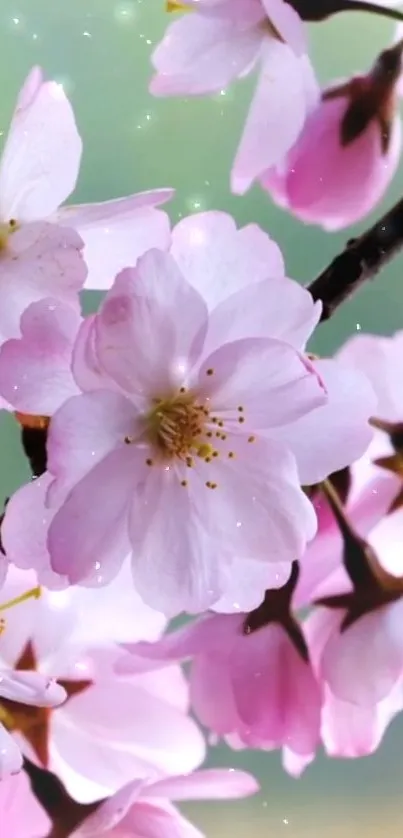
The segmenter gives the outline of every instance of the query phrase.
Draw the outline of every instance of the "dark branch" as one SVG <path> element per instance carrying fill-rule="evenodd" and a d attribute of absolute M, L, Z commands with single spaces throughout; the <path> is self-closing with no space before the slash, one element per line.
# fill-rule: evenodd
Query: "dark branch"
<path fill-rule="evenodd" d="M 320 22 L 336 14 L 348 11 L 369 13 L 385 17 L 396 20 L 402 20 L 403 16 L 402 12 L 392 7 L 378 5 L 376 2 L 370 2 L 370 0 L 288 0 L 289 4 L 294 8 L 302 19 L 309 22 Z"/>
<path fill-rule="evenodd" d="M 96 809 L 98 804 L 81 805 L 70 798 L 59 779 L 51 772 L 41 769 L 25 758 L 24 768 L 30 780 L 32 790 L 39 802 L 47 813 L 52 823 L 52 830 L 48 838 L 67 838 L 71 833 L 84 819 Z"/>
<path fill-rule="evenodd" d="M 329 319 L 341 303 L 351 296 L 367 281 L 375 277 L 379 272 L 403 247 L 403 198 L 369 230 L 359 237 L 348 242 L 346 248 L 332 262 L 308 287 L 314 299 L 321 300 L 323 304 L 322 321 Z"/>

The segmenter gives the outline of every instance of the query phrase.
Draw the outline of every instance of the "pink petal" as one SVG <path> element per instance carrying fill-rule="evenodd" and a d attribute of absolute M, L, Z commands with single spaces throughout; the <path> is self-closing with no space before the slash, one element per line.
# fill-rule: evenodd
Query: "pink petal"
<path fill-rule="evenodd" d="M 214 769 L 197 771 L 190 775 L 160 780 L 148 786 L 143 790 L 142 797 L 149 798 L 154 796 L 167 798 L 174 801 L 221 799 L 234 799 L 248 796 L 256 793 L 259 789 L 259 784 L 252 775 L 246 772 L 230 769 Z"/>
<path fill-rule="evenodd" d="M 279 247 L 257 224 L 250 224 L 238 230 L 232 216 L 216 210 L 192 215 L 181 220 L 173 229 L 171 252 L 184 276 L 202 296 L 210 309 L 214 309 L 217 305 L 236 292 L 269 278 L 282 278 L 284 274 L 284 261 Z M 227 322 L 225 335 L 229 326 Z"/>
<path fill-rule="evenodd" d="M 228 429 L 239 430 L 239 404 L 244 410 L 242 432 L 248 435 L 261 428 L 265 429 L 286 425 L 326 403 L 326 392 L 318 375 L 310 362 L 286 343 L 268 338 L 245 338 L 224 345 L 206 358 L 200 370 L 198 389 L 209 398 L 214 410 L 224 422 L 229 421 Z M 213 374 L 206 375 L 206 371 L 211 369 Z"/>
<path fill-rule="evenodd" d="M 21 770 L 23 762 L 22 756 L 19 747 L 13 738 L 0 723 L 0 781 L 3 782 L 5 778 L 9 775 L 15 774 Z"/>
<path fill-rule="evenodd" d="M 337 359 L 347 366 L 353 367 L 368 377 L 374 389 L 378 402 L 373 414 L 389 421 L 400 421 L 403 407 L 400 391 L 399 366 L 396 362 L 403 350 L 403 332 L 398 332 L 388 337 L 378 335 L 364 334 L 356 335 L 348 340 L 337 354 Z"/>
<path fill-rule="evenodd" d="M 382 520 L 380 520 L 371 532 L 368 539 L 376 554 L 383 568 L 396 577 L 403 577 L 403 560 L 401 547 L 403 536 L 403 510 L 400 508 L 394 512 L 386 515 Z"/>
<path fill-rule="evenodd" d="M 254 19 L 251 26 L 237 26 L 237 21 L 231 19 L 231 14 L 221 19 L 204 17 L 196 13 L 183 16 L 169 26 L 163 39 L 153 53 L 152 60 L 156 73 L 150 85 L 150 92 L 157 96 L 198 95 L 218 91 L 228 86 L 231 81 L 245 73 L 257 59 L 262 41 L 262 35 Z"/>
<path fill-rule="evenodd" d="M 26 225 L 10 235 L 9 247 L 3 255 L 1 262 L 0 291 L 2 302 L 0 314 L 0 340 L 16 337 L 20 334 L 20 318 L 25 309 L 32 303 L 47 297 L 55 298 L 69 305 L 78 306 L 78 294 L 84 283 L 87 271 L 81 254 L 82 242 L 75 231 L 51 224 L 38 222 Z"/>
<path fill-rule="evenodd" d="M 281 0 L 262 0 L 262 3 L 269 19 L 283 39 L 298 56 L 307 52 L 307 42 L 305 26 L 299 15 L 290 4 Z"/>
<path fill-rule="evenodd" d="M 281 626 L 271 625 L 264 629 L 241 639 L 234 648 L 231 660 L 231 676 L 236 704 L 241 720 L 247 728 L 243 738 L 252 744 L 260 739 L 289 747 L 298 753 L 311 755 L 319 741 L 321 697 L 319 688 L 309 664 L 302 659 Z"/>
<path fill-rule="evenodd" d="M 17 490 L 11 497 L 7 505 L 5 516 L 2 523 L 2 542 L 9 558 L 13 565 L 24 570 L 34 569 L 41 584 L 46 584 L 50 587 L 54 587 L 59 580 L 60 588 L 63 584 L 63 577 L 56 577 L 51 585 L 51 578 L 50 559 L 47 548 L 47 534 L 49 525 L 55 512 L 47 509 L 45 501 L 48 489 L 51 482 L 51 476 L 46 472 L 41 477 Z M 24 527 L 20 526 L 23 519 Z M 26 603 L 24 613 L 26 615 Z"/>
<path fill-rule="evenodd" d="M 27 413 L 49 416 L 66 400 L 77 392 L 70 365 L 73 344 L 81 319 L 75 309 L 56 300 L 45 299 L 28 307 L 22 315 L 20 326 L 22 338 L 9 340 L 0 348 L 0 392 L 16 410 Z"/>
<path fill-rule="evenodd" d="M 268 564 L 246 558 L 241 559 L 236 556 L 227 568 L 227 578 L 224 582 L 225 592 L 218 602 L 214 603 L 212 610 L 217 613 L 237 613 L 242 612 L 247 613 L 259 606 L 264 598 L 265 590 L 279 588 L 286 583 L 290 575 L 290 564 L 282 563 Z"/>
<path fill-rule="evenodd" d="M 62 207 L 57 216 L 58 223 L 76 228 L 85 243 L 84 255 L 88 269 L 87 288 L 106 289 L 110 287 L 116 274 L 124 268 L 135 265 L 139 257 L 152 248 L 167 249 L 170 242 L 170 228 L 169 219 L 166 213 L 154 208 L 172 197 L 173 191 L 167 189 L 152 191 L 96 204 Z"/>
<path fill-rule="evenodd" d="M 96 315 L 89 315 L 82 322 L 74 345 L 72 357 L 72 372 L 75 380 L 81 390 L 85 392 L 100 389 L 119 389 L 100 366 L 96 350 Z"/>
<path fill-rule="evenodd" d="M 309 485 L 319 482 L 332 473 L 348 465 L 364 453 L 372 437 L 372 430 L 368 423 L 369 417 L 373 415 L 376 403 L 371 385 L 363 374 L 336 361 L 330 360 L 315 361 L 314 366 L 324 383 L 328 396 L 328 402 L 309 413 L 303 415 L 293 423 L 273 430 L 271 437 L 282 441 L 291 448 L 297 460 L 301 483 Z"/>
<path fill-rule="evenodd" d="M 312 763 L 315 758 L 315 751 L 311 754 L 299 754 L 286 746 L 282 750 L 282 765 L 285 771 L 293 778 L 299 778 L 308 766 Z"/>
<path fill-rule="evenodd" d="M 232 294 L 219 304 L 211 313 L 205 351 L 211 351 L 222 344 L 222 338 L 224 334 L 227 343 L 248 337 L 273 338 L 283 341 L 301 351 L 310 337 L 319 320 L 321 311 L 321 303 L 314 304 L 311 295 L 296 282 L 283 278 L 271 278 L 261 282 L 256 282 Z"/>
<path fill-rule="evenodd" d="M 141 790 L 145 783 L 141 780 L 134 780 L 121 788 L 114 795 L 102 802 L 100 806 L 90 815 L 86 818 L 78 829 L 74 831 L 71 838 L 84 838 L 84 836 L 97 836 L 105 832 L 111 833 L 115 826 L 119 825 L 132 805 L 136 804 Z"/>
<path fill-rule="evenodd" d="M 58 573 L 67 576 L 72 585 L 84 580 L 96 585 L 105 584 L 116 576 L 129 550 L 127 527 L 128 508 L 135 481 L 141 480 L 141 466 L 145 466 L 141 452 L 121 447 L 105 457 L 75 485 L 49 525 L 48 546 L 52 568 Z"/>
<path fill-rule="evenodd" d="M 30 838 L 48 835 L 51 828 L 51 822 L 45 811 L 38 802 L 32 791 L 28 777 L 24 772 L 20 772 L 17 776 L 2 777 L 0 788 L 0 809 L 2 826 L 7 829 L 8 834 L 14 838 Z"/>
<path fill-rule="evenodd" d="M 0 696 L 6 699 L 33 706 L 54 707 L 64 702 L 67 696 L 66 691 L 57 682 L 42 675 L 37 672 L 25 671 L 0 671 Z"/>
<path fill-rule="evenodd" d="M 210 537 L 227 552 L 268 562 L 289 562 L 302 555 L 308 541 L 314 536 L 316 528 L 316 519 L 313 508 L 299 486 L 295 462 L 291 454 L 277 443 L 259 438 L 252 445 L 240 439 L 236 441 L 236 457 L 231 459 L 216 458 L 213 464 L 196 463 L 198 480 L 189 475 L 189 489 L 200 517 L 206 521 Z M 208 508 L 206 504 L 206 489 L 203 483 L 208 480 L 216 480 L 217 491 L 207 494 Z"/>
<path fill-rule="evenodd" d="M 37 73 L 29 76 L 20 95 L 3 152 L 0 168 L 0 216 L 7 221 L 13 218 L 20 222 L 37 220 L 50 216 L 74 189 L 78 175 L 82 148 L 81 140 L 76 127 L 73 111 L 61 85 L 51 82 L 41 83 Z"/>
<path fill-rule="evenodd" d="M 132 507 L 130 525 L 130 537 L 133 550 L 133 572 L 136 588 L 147 604 L 171 617 L 183 611 L 194 613 L 204 610 L 221 595 L 220 574 L 215 548 L 206 529 L 193 506 L 191 494 L 181 485 L 180 477 L 175 474 L 173 469 L 167 471 L 157 468 L 149 470 L 149 475 L 144 487 L 139 486 Z"/>
<path fill-rule="evenodd" d="M 326 698 L 322 713 L 322 740 L 327 754 L 334 757 L 353 758 L 361 757 L 375 752 L 379 746 L 387 727 L 395 715 L 402 710 L 402 688 L 399 684 L 384 700 L 372 706 L 355 705 L 348 702 L 341 701 L 334 697 L 330 690 L 326 690 Z"/>
<path fill-rule="evenodd" d="M 110 453 L 116 449 L 123 449 L 130 459 L 133 449 L 126 446 L 124 440 L 137 431 L 137 414 L 135 406 L 123 396 L 108 390 L 98 390 L 94 392 L 72 397 L 57 411 L 50 424 L 48 436 L 48 469 L 57 478 L 51 488 L 52 504 L 58 491 L 62 495 Z"/>
<path fill-rule="evenodd" d="M 400 629 L 402 614 L 402 603 L 398 601 L 362 617 L 344 632 L 334 631 L 324 649 L 320 665 L 320 675 L 326 682 L 334 695 L 341 700 L 364 706 L 375 704 L 387 696 L 400 678 L 403 671 L 403 646 Z"/>
<path fill-rule="evenodd" d="M 103 368 L 119 385 L 130 393 L 148 397 L 161 387 L 165 389 L 178 381 L 182 383 L 188 367 L 199 354 L 207 325 L 207 311 L 201 296 L 185 281 L 171 256 L 153 249 L 139 259 L 135 270 L 125 271 L 118 276 L 115 287 L 104 302 L 96 322 L 96 347 L 99 360 Z M 186 317 L 177 317 L 180 311 L 186 312 Z"/>
<path fill-rule="evenodd" d="M 232 170 L 231 187 L 236 194 L 244 194 L 250 187 L 255 179 L 271 167 L 280 162 L 296 140 L 303 126 L 306 117 L 307 107 L 304 80 L 305 67 L 288 46 L 273 38 L 267 38 L 262 53 L 262 66 L 257 87 L 249 112 L 243 134 Z M 286 109 L 284 105 L 284 91 L 289 91 Z"/>
<path fill-rule="evenodd" d="M 133 835 L 140 835 L 144 838 L 160 838 L 162 835 L 167 838 L 203 838 L 203 834 L 178 812 L 174 807 L 160 801 L 159 804 L 140 803 L 130 811 L 122 827 L 130 830 Z"/>

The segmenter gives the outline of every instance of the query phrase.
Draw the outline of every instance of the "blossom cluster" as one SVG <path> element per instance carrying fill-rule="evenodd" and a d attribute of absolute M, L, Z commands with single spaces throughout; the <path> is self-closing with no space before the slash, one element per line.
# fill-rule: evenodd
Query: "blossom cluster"
<path fill-rule="evenodd" d="M 330 757 L 357 758 L 376 750 L 391 719 L 403 709 L 403 402 L 399 369 L 403 331 L 389 338 L 360 334 L 349 340 L 333 358 L 317 358 L 308 344 L 324 313 L 321 300 L 288 276 L 282 252 L 266 231 L 253 223 L 240 228 L 227 212 L 199 212 L 172 225 L 164 208 L 174 190 L 161 189 L 95 204 L 65 206 L 79 176 L 82 142 L 65 90 L 34 67 L 20 90 L 0 164 L 0 407 L 15 420 L 33 476 L 5 500 L 0 531 L 0 822 L 14 838 L 129 836 L 147 838 L 202 838 L 173 804 L 184 800 L 245 797 L 258 791 L 257 781 L 245 771 L 203 768 L 207 741 L 225 742 L 229 749 L 280 750 L 285 771 L 299 777 L 322 747 Z M 368 74 L 319 92 L 307 54 L 304 13 L 284 0 L 189 0 L 167 4 L 178 16 L 154 54 L 155 75 L 150 89 L 157 95 L 201 95 L 221 88 L 259 63 L 262 71 L 232 172 L 232 189 L 243 193 L 257 178 L 278 202 L 303 219 L 334 230 L 364 215 L 378 200 L 397 167 L 400 149 L 400 124 L 396 107 L 403 42 L 398 34 Z M 81 303 L 86 288 L 104 291 L 98 310 L 85 316 Z M 294 99 L 284 108 L 283 87 L 291 90 Z M 315 4 L 306 4 L 306 20 L 315 16 Z M 175 617 L 185 617 L 180 628 L 168 624 Z"/>

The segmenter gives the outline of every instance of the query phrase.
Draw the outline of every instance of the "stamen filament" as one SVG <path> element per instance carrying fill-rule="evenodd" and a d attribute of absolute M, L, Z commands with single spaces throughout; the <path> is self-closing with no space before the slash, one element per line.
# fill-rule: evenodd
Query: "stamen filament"
<path fill-rule="evenodd" d="M 41 592 L 41 586 L 37 586 L 31 589 L 24 593 L 0 605 L 0 611 L 4 611 L 8 609 L 24 602 L 31 598 L 39 599 Z"/>

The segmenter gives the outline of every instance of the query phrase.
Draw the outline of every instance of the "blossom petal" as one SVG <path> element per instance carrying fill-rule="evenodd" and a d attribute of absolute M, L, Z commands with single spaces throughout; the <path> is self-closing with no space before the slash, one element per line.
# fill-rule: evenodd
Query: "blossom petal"
<path fill-rule="evenodd" d="M 315 361 L 314 366 L 324 383 L 328 394 L 328 402 L 311 412 L 303 415 L 290 425 L 285 424 L 273 430 L 271 437 L 282 441 L 290 447 L 296 458 L 302 484 L 310 485 L 319 482 L 332 473 L 349 465 L 365 451 L 371 439 L 373 432 L 368 422 L 376 407 L 376 399 L 370 383 L 362 373 L 334 360 Z"/>
<path fill-rule="evenodd" d="M 15 219 L 19 222 L 26 222 L 44 218 L 52 214 L 74 189 L 79 170 L 82 148 L 81 140 L 77 130 L 73 111 L 61 85 L 54 82 L 43 82 L 35 69 L 27 79 L 16 107 L 0 165 L 0 216 L 5 220 Z"/>
<path fill-rule="evenodd" d="M 1 768 L 1 733 L 0 735 L 0 777 L 2 781 L 0 785 L 0 808 L 3 825 L 7 825 L 8 832 L 12 838 L 31 838 L 31 836 L 44 836 L 49 834 L 51 827 L 51 821 L 33 793 L 26 773 L 22 771 L 15 776 L 2 777 Z"/>
<path fill-rule="evenodd" d="M 0 392 L 16 410 L 26 413 L 48 416 L 52 415 L 59 406 L 77 391 L 70 367 L 72 348 L 81 319 L 75 309 L 57 300 L 45 299 L 39 302 L 31 304 L 22 315 L 20 326 L 21 338 L 8 340 L 0 349 Z"/>
<path fill-rule="evenodd" d="M 258 560 L 286 563 L 301 557 L 308 541 L 314 536 L 316 529 L 316 517 L 312 506 L 305 494 L 300 488 L 295 461 L 291 453 L 277 442 L 258 438 L 252 445 L 240 439 L 236 441 L 236 454 L 234 458 L 217 457 L 212 464 L 197 463 L 197 479 L 189 478 L 189 490 L 192 495 L 192 500 L 212 539 L 231 554 L 248 557 Z M 218 484 L 214 493 L 206 489 L 205 482 L 213 480 Z M 211 501 L 206 508 L 206 490 Z"/>
<path fill-rule="evenodd" d="M 102 460 L 76 484 L 61 507 L 56 513 L 49 527 L 48 546 L 52 567 L 57 573 L 67 576 L 71 584 L 86 580 L 98 585 L 104 584 L 117 575 L 123 561 L 130 549 L 127 534 L 127 519 L 130 498 L 134 483 L 142 478 L 139 474 L 141 467 L 145 468 L 141 452 L 137 456 L 123 447 L 110 453 Z"/>
<path fill-rule="evenodd" d="M 290 47 L 276 39 L 266 39 L 262 57 L 262 67 L 257 87 L 249 112 L 243 134 L 232 170 L 231 181 L 232 192 L 243 195 L 250 187 L 255 179 L 271 167 L 280 162 L 296 140 L 303 126 L 306 117 L 307 107 L 304 80 L 305 65 L 295 55 Z M 288 105 L 284 109 L 284 90 L 288 90 Z"/>
<path fill-rule="evenodd" d="M 300 16 L 291 5 L 283 0 L 262 0 L 263 6 L 271 23 L 280 35 L 283 41 L 285 41 L 298 56 L 307 52 L 307 43 L 306 30 L 303 22 Z"/>
<path fill-rule="evenodd" d="M 402 603 L 398 601 L 362 617 L 344 632 L 334 631 L 324 649 L 320 663 L 320 675 L 326 682 L 334 695 L 341 700 L 360 705 L 373 705 L 387 696 L 400 678 L 403 671 L 403 646 L 401 634 Z"/>
<path fill-rule="evenodd" d="M 99 360 L 105 371 L 123 388 L 132 393 L 149 397 L 161 387 L 165 389 L 173 383 L 183 382 L 188 367 L 199 354 L 207 326 L 207 310 L 202 298 L 182 276 L 171 255 L 153 249 L 139 259 L 135 269 L 124 271 L 117 277 L 115 286 L 104 302 L 96 322 L 96 349 Z"/>
<path fill-rule="evenodd" d="M 248 337 L 263 337 L 281 340 L 301 351 L 305 346 L 319 320 L 322 306 L 320 302 L 314 303 L 310 294 L 296 282 L 283 278 L 271 278 L 264 281 L 251 283 L 227 297 L 213 310 L 210 316 L 205 351 L 212 351 L 222 344 L 222 338 L 225 334 L 226 343 Z"/>
<path fill-rule="evenodd" d="M 6 730 L 0 722 L 0 781 L 4 782 L 4 778 L 11 774 L 15 774 L 22 769 L 23 761 L 21 752 L 15 740 Z"/>
<path fill-rule="evenodd" d="M 130 537 L 133 550 L 133 571 L 136 588 L 146 603 L 170 617 L 185 611 L 195 613 L 205 610 L 221 594 L 219 563 L 215 547 L 200 517 L 193 507 L 192 500 L 186 486 L 181 486 L 181 478 L 170 470 L 161 472 L 151 468 L 144 487 L 139 486 L 132 507 L 130 525 Z"/>
<path fill-rule="evenodd" d="M 78 308 L 78 294 L 84 283 L 87 271 L 81 252 L 83 244 L 76 231 L 44 222 L 36 222 L 25 226 L 10 235 L 9 246 L 1 257 L 0 290 L 2 302 L 0 313 L 0 341 L 20 335 L 20 318 L 25 309 L 32 303 L 48 297 L 52 297 Z"/>
<path fill-rule="evenodd" d="M 222 346 L 205 359 L 199 373 L 199 390 L 209 399 L 214 411 L 224 422 L 225 430 L 240 430 L 238 422 L 242 423 L 242 432 L 248 435 L 258 429 L 266 429 L 287 424 L 326 403 L 326 392 L 319 377 L 310 361 L 284 342 L 268 338 L 245 338 Z M 243 411 L 240 418 L 239 405 Z"/>
<path fill-rule="evenodd" d="M 37 672 L 31 671 L 0 671 L 0 697 L 13 701 L 33 706 L 53 707 L 62 703 L 67 698 L 67 694 L 64 688 L 55 681 Z"/>
<path fill-rule="evenodd" d="M 56 479 L 50 493 L 51 503 L 55 503 L 59 488 L 62 495 L 113 450 L 123 448 L 127 454 L 128 449 L 125 443 L 125 438 L 137 432 L 136 422 L 137 416 L 135 406 L 121 395 L 112 391 L 98 390 L 93 392 L 71 397 L 55 414 L 50 424 L 48 435 L 48 470 Z"/>
<path fill-rule="evenodd" d="M 151 248 L 167 249 L 170 242 L 170 225 L 168 215 L 155 207 L 171 198 L 173 190 L 157 190 L 95 204 L 62 207 L 56 215 L 58 223 L 76 228 L 85 243 L 84 256 L 88 269 L 87 288 L 108 289 L 113 283 L 115 275 L 124 268 L 135 265 L 139 257 Z"/>
<path fill-rule="evenodd" d="M 173 229 L 171 251 L 177 264 L 185 277 L 202 296 L 211 310 L 232 294 L 268 278 L 282 278 L 284 274 L 284 261 L 279 247 L 257 224 L 250 224 L 238 230 L 232 217 L 224 212 L 209 211 L 189 216 L 181 220 Z"/>
<path fill-rule="evenodd" d="M 172 777 L 155 782 L 144 789 L 143 796 L 147 798 L 156 797 L 163 797 L 173 801 L 220 799 L 234 799 L 248 796 L 256 793 L 259 789 L 259 785 L 255 778 L 249 773 L 229 768 L 230 769 L 220 769 L 200 770 L 185 776 Z"/>
<path fill-rule="evenodd" d="M 234 79 L 242 75 L 257 60 L 262 40 L 262 35 L 257 26 L 245 26 L 237 28 L 237 24 L 230 16 L 219 19 L 212 19 L 196 13 L 184 16 L 169 26 L 162 41 L 153 52 L 152 60 L 156 73 L 150 85 L 150 92 L 157 96 L 198 95 L 218 91 L 226 87 Z"/>

